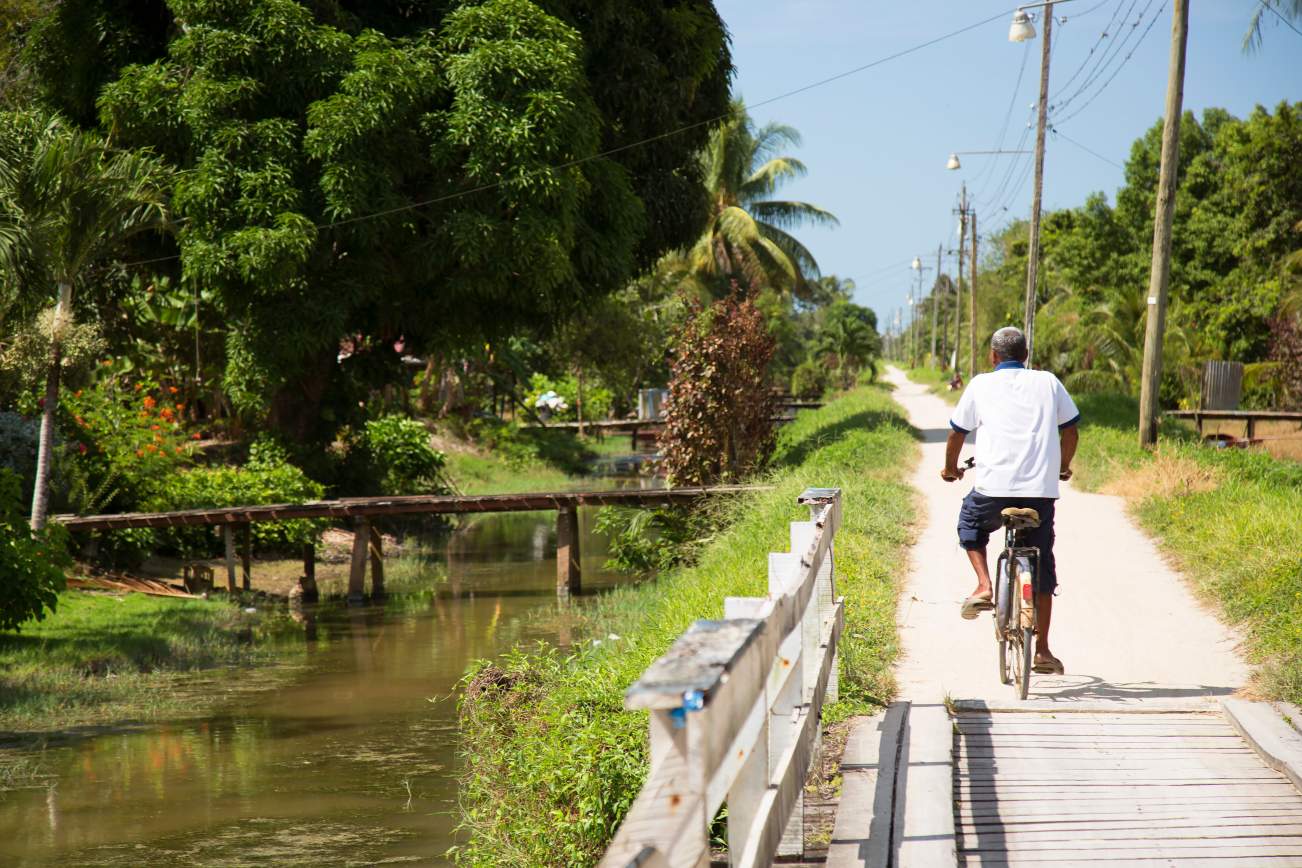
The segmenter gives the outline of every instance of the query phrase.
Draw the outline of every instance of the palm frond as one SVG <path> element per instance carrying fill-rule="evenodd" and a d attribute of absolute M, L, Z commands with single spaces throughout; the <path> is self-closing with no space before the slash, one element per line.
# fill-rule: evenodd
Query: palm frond
<path fill-rule="evenodd" d="M 830 227 L 839 226 L 839 220 L 834 214 L 810 203 L 795 201 L 765 200 L 750 203 L 749 209 L 756 218 L 783 228 L 792 228 L 807 224 Z"/>

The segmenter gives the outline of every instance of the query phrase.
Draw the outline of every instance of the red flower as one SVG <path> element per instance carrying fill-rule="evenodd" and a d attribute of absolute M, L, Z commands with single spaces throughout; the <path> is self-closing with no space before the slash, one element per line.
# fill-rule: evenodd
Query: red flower
<path fill-rule="evenodd" d="M 145 396 L 142 402 L 144 407 L 149 408 L 153 408 L 157 403 L 155 399 L 151 396 Z"/>
<path fill-rule="evenodd" d="M 169 393 L 173 395 L 177 394 L 179 390 L 174 386 L 169 386 L 168 389 Z"/>
<path fill-rule="evenodd" d="M 137 449 L 136 452 L 136 456 L 139 457 L 143 457 L 145 453 L 142 449 Z"/>
<path fill-rule="evenodd" d="M 191 435 L 191 439 L 196 440 L 200 440 L 202 435 L 198 432 L 196 432 Z"/>
<path fill-rule="evenodd" d="M 151 430 L 156 431 L 160 430 L 160 425 L 156 424 L 152 425 L 151 426 Z"/>

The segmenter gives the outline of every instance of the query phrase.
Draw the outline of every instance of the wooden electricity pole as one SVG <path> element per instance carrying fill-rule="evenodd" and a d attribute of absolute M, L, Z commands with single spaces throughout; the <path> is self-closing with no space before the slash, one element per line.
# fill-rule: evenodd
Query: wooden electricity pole
<path fill-rule="evenodd" d="M 1028 351 L 1027 365 L 1029 366 L 1034 345 L 1033 340 L 1037 293 L 1040 224 L 1047 111 L 1049 72 L 1051 51 L 1051 33 L 1053 21 L 1053 2 L 1048 2 L 1045 7 L 1043 21 L 1041 69 L 1037 116 L 1037 128 L 1034 161 L 1034 182 L 1029 234 L 1027 280 L 1024 320 L 1024 330 Z"/>
<path fill-rule="evenodd" d="M 1147 300 L 1147 317 L 1142 374 L 1139 427 L 1139 442 L 1143 448 L 1156 445 L 1158 429 L 1158 402 L 1162 370 L 1162 355 L 1170 272 L 1170 258 L 1172 242 L 1172 222 L 1176 191 L 1183 82 L 1185 65 L 1188 21 L 1188 0 L 1174 0 L 1169 67 L 1158 191 L 1156 200 L 1151 272 Z"/>
<path fill-rule="evenodd" d="M 969 338 L 969 368 L 971 376 L 975 376 L 977 369 L 977 351 L 976 332 L 977 328 L 976 305 L 977 277 L 977 251 L 978 241 L 976 212 L 973 208 L 970 215 L 971 219 L 971 245 L 969 291 L 969 317 L 970 321 Z"/>
<path fill-rule="evenodd" d="M 961 340 L 961 294 L 963 275 L 964 250 L 966 243 L 966 222 L 967 208 L 966 187 L 964 183 L 961 189 L 959 213 L 960 221 L 960 239 L 958 249 L 958 260 L 955 307 L 955 338 L 954 345 L 955 373 L 961 376 L 961 365 L 959 364 Z M 974 375 L 974 370 L 969 368 L 969 376 Z"/>
<path fill-rule="evenodd" d="M 940 285 L 939 280 L 941 273 L 941 258 L 944 245 L 939 243 L 937 253 L 936 277 L 931 296 L 931 335 L 930 346 L 931 366 L 943 369 L 944 365 L 938 365 L 937 356 L 937 309 L 939 305 L 937 294 Z"/>

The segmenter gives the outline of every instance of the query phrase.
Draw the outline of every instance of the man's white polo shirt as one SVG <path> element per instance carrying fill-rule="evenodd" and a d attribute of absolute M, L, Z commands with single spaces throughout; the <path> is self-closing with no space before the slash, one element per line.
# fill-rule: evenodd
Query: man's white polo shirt
<path fill-rule="evenodd" d="M 976 491 L 987 496 L 1059 498 L 1060 445 L 1059 430 L 1078 423 L 1079 411 L 1062 383 L 1051 372 L 1027 369 L 1021 362 L 1001 362 L 993 372 L 975 376 L 965 389 L 951 418 L 951 428 L 963 434 L 976 431 L 974 486 Z"/>

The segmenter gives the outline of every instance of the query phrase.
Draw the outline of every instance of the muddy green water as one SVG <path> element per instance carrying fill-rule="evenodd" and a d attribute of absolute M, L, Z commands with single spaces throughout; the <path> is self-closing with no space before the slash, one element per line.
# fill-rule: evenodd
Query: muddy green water
<path fill-rule="evenodd" d="M 48 786 L 0 793 L 0 865 L 240 866 L 245 865 L 444 864 L 455 820 L 458 733 L 453 692 L 469 660 L 496 655 L 522 639 L 568 644 L 562 619 L 546 617 L 555 610 L 554 513 L 486 515 L 469 520 L 423 565 L 395 564 L 404 577 L 386 605 L 350 609 L 328 604 L 318 607 L 314 640 L 298 636 L 304 667 L 284 687 L 243 697 L 239 706 L 212 717 L 86 738 L 46 750 L 38 760 L 51 777 Z M 585 514 L 582 544 L 585 596 L 621 580 L 603 570 L 604 547 L 590 532 L 591 515 Z"/>

